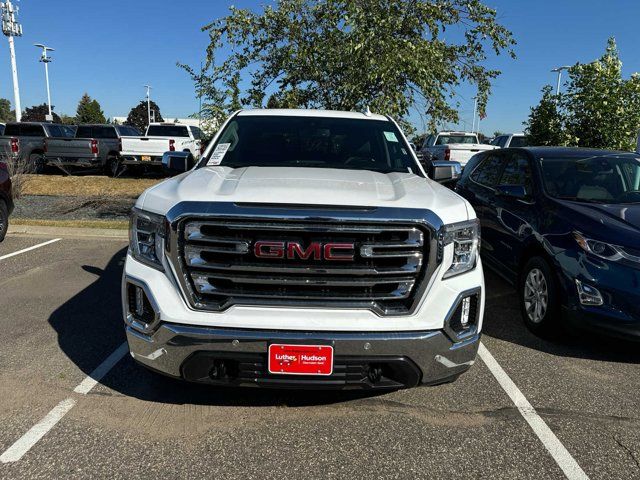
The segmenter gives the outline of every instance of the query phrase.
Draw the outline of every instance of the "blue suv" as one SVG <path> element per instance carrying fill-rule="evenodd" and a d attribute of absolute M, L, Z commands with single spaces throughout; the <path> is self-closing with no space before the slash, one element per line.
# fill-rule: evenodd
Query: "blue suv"
<path fill-rule="evenodd" d="M 527 326 L 535 333 L 549 333 L 562 325 L 601 332 L 626 339 L 640 340 L 640 156 L 626 152 L 552 147 L 531 147 L 489 151 L 472 157 L 455 189 L 473 205 L 481 222 L 483 263 L 517 286 L 522 315 Z"/>

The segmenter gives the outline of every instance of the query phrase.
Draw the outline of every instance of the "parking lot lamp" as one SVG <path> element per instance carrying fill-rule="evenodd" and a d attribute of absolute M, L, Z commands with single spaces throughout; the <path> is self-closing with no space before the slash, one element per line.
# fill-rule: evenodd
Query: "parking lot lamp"
<path fill-rule="evenodd" d="M 21 108 L 17 69 L 13 36 L 22 36 L 22 26 L 16 21 L 16 16 L 20 7 L 14 6 L 9 0 L 0 4 L 2 19 L 2 31 L 4 35 L 8 37 L 12 70 L 14 93 L 14 103 L 16 118 L 18 122 L 21 120 Z"/>
<path fill-rule="evenodd" d="M 558 74 L 557 79 L 557 83 L 556 96 L 558 96 L 560 92 L 561 79 L 562 73 L 563 70 L 567 70 L 572 67 L 568 66 L 561 66 L 552 69 L 551 72 L 556 73 Z"/>
<path fill-rule="evenodd" d="M 51 100 L 50 90 L 48 68 L 48 64 L 53 60 L 48 54 L 49 51 L 54 51 L 54 49 L 46 46 L 42 44 L 33 44 L 35 46 L 42 49 L 42 53 L 39 61 L 44 63 L 45 69 L 45 75 L 47 92 L 48 110 L 48 114 L 47 121 L 53 121 L 52 109 Z"/>
<path fill-rule="evenodd" d="M 144 85 L 144 86 L 146 89 L 146 93 L 148 112 L 148 125 L 150 125 L 151 121 L 151 115 L 150 96 L 150 91 L 152 87 L 149 85 Z"/>

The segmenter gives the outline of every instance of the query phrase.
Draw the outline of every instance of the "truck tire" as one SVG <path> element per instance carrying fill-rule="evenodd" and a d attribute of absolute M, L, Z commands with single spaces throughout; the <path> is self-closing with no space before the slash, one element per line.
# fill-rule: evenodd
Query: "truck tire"
<path fill-rule="evenodd" d="M 117 157 L 111 157 L 106 160 L 105 166 L 105 174 L 113 178 L 117 177 L 121 172 L 121 164 Z"/>
<path fill-rule="evenodd" d="M 8 230 L 9 221 L 8 208 L 4 200 L 0 200 L 0 241 L 1 243 L 4 239 Z"/>
<path fill-rule="evenodd" d="M 43 153 L 30 153 L 28 161 L 28 165 L 27 167 L 30 173 L 41 174 L 45 173 L 45 167 L 46 167 Z"/>
<path fill-rule="evenodd" d="M 526 327 L 535 334 L 542 336 L 552 336 L 558 334 L 561 330 L 559 310 L 558 285 L 554 272 L 548 262 L 540 256 L 535 256 L 528 261 L 521 272 L 518 291 L 522 316 Z"/>

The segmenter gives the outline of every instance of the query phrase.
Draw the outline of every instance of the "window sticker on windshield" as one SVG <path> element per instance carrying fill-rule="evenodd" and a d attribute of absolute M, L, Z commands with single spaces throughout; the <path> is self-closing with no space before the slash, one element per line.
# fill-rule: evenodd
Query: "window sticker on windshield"
<path fill-rule="evenodd" d="M 220 164 L 231 145 L 231 143 L 222 143 L 217 145 L 215 149 L 207 163 L 207 166 L 211 166 L 220 165 Z"/>
<path fill-rule="evenodd" d="M 398 142 L 398 140 L 394 132 L 391 132 L 385 131 L 384 134 L 386 138 L 387 141 L 392 142 Z"/>

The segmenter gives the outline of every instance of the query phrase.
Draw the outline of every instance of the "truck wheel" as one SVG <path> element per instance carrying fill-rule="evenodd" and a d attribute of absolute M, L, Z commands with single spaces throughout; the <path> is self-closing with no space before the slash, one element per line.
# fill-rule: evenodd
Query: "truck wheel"
<path fill-rule="evenodd" d="M 518 290 L 522 315 L 527 328 L 535 334 L 543 336 L 560 333 L 560 323 L 557 281 L 550 265 L 544 258 L 537 256 L 531 258 L 526 264 L 521 273 Z"/>
<path fill-rule="evenodd" d="M 45 160 L 43 154 L 39 153 L 33 153 L 29 155 L 28 168 L 31 173 L 37 174 L 41 174 L 45 173 Z"/>
<path fill-rule="evenodd" d="M 107 160 L 105 167 L 105 174 L 113 178 L 117 177 L 121 172 L 121 166 L 120 161 L 116 158 L 112 157 Z"/>
<path fill-rule="evenodd" d="M 0 200 L 0 241 L 1 243 L 4 239 L 8 230 L 9 221 L 8 214 L 8 208 L 6 204 L 3 200 Z"/>

